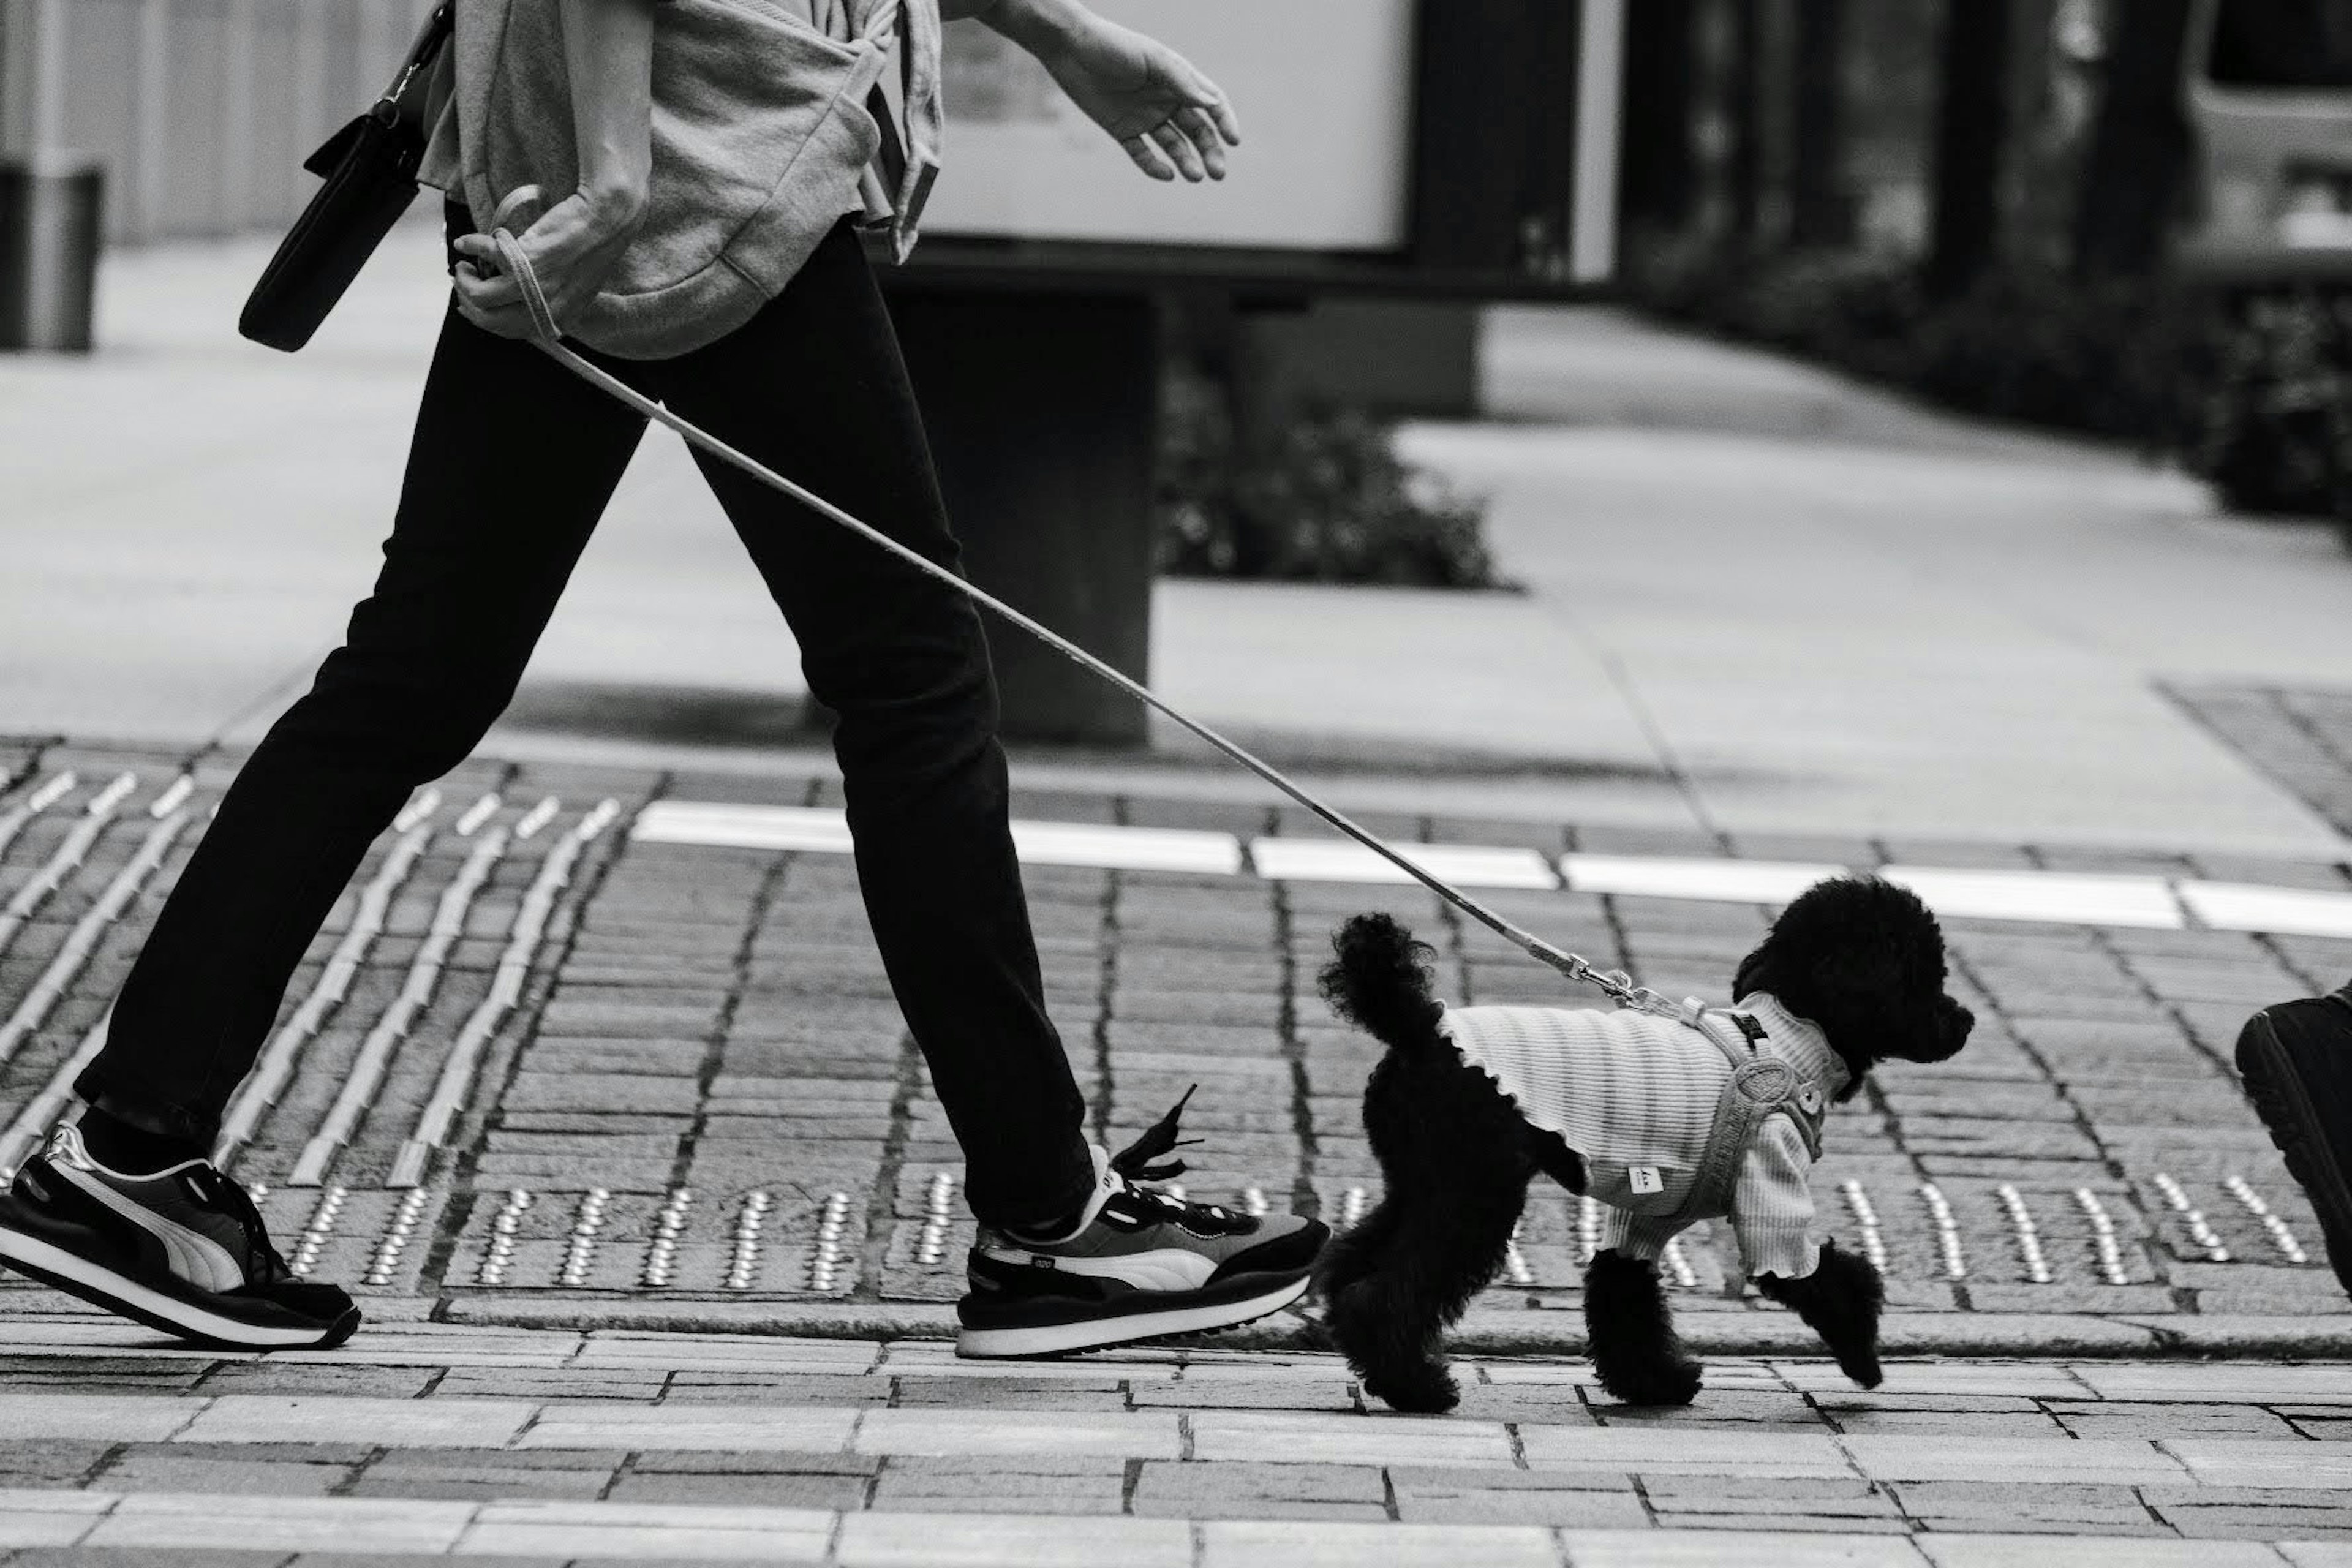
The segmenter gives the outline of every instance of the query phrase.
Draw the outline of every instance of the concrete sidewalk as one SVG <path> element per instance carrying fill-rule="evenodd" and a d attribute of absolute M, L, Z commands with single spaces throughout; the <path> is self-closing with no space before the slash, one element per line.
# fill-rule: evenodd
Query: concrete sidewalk
<path fill-rule="evenodd" d="M 2100 451 L 1947 421 L 1813 372 L 1595 312 L 1500 312 L 1489 323 L 1490 399 L 1512 423 L 1409 431 L 1408 450 L 1458 484 L 1493 496 L 1496 549 L 1526 595 L 1467 595 L 1170 581 L 1158 592 L 1154 674 L 1168 696 L 1308 764 L 1353 804 L 1511 811 L 1721 836 L 1863 835 L 2334 855 L 2339 835 L 2166 699 L 2164 684 L 2315 686 L 2352 670 L 2352 568 L 2324 530 L 2215 517 L 2200 489 Z M 178 742 L 248 739 L 301 684 L 366 583 L 396 489 L 412 405 L 444 292 L 430 227 L 404 228 L 313 346 L 291 359 L 236 341 L 234 308 L 267 251 L 261 242 L 157 250 L 109 260 L 98 357 L 0 363 L 7 574 L 0 580 L 0 728 Z M 621 742 L 647 762 L 789 750 L 801 692 L 793 646 L 679 447 L 650 439 L 545 641 L 504 743 L 509 754 L 593 755 Z M 1158 759 L 1085 759 L 1079 776 L 1241 800 L 1259 791 L 1171 742 Z"/>

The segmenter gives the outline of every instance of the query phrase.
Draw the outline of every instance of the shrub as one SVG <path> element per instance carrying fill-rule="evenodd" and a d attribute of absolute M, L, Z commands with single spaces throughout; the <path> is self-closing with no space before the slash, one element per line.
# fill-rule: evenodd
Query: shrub
<path fill-rule="evenodd" d="M 1160 566 L 1171 574 L 1469 589 L 1502 587 L 1483 539 L 1485 504 L 1457 494 L 1396 456 L 1393 426 L 1350 409 L 1309 406 L 1268 441 L 1247 444 L 1237 437 L 1229 398 L 1222 385 L 1203 376 L 1180 373 L 1166 386 L 1158 489 Z"/>
<path fill-rule="evenodd" d="M 1634 301 L 1656 314 L 1890 384 L 1958 412 L 2134 443 L 2150 456 L 2168 456 L 2213 484 L 2232 510 L 2336 514 L 2352 530 L 2352 297 L 2296 289 L 2232 300 L 2156 279 L 2074 279 L 2053 266 L 2012 264 L 1997 268 L 1962 296 L 1938 300 L 1925 293 L 1909 261 L 1844 254 L 1745 257 L 1674 242 L 1649 247 L 1628 270 Z"/>

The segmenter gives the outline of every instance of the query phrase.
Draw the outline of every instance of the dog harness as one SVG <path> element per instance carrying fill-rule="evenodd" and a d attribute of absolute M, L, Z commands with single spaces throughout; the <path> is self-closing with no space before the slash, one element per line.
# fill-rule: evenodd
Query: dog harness
<path fill-rule="evenodd" d="M 1441 1027 L 1463 1058 L 1495 1080 L 1530 1123 L 1559 1135 L 1585 1163 L 1588 1194 L 1609 1207 L 1606 1244 L 1633 1256 L 1655 1258 L 1675 1236 L 1699 1219 L 1728 1217 L 1751 1274 L 1808 1275 L 1817 1261 L 1809 1178 L 1828 1104 L 1849 1076 L 1818 1028 L 1759 993 L 1730 1009 L 1691 1007 L 1674 1018 L 1649 1012 L 1494 1006 L 1448 1008 Z"/>

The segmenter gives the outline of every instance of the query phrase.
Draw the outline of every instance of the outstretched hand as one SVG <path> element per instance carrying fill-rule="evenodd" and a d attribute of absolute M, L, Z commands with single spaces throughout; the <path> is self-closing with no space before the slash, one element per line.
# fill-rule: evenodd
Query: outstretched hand
<path fill-rule="evenodd" d="M 1072 101 L 1120 143 L 1142 173 L 1161 181 L 1223 179 L 1227 172 L 1226 149 L 1240 143 L 1239 120 L 1220 89 L 1180 53 L 1156 40 L 1101 18 L 1089 16 L 1087 23 L 1039 58 Z"/>

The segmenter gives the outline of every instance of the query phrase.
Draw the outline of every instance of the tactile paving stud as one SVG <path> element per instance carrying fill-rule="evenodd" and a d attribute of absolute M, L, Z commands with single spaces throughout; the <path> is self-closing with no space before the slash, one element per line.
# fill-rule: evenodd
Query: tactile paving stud
<path fill-rule="evenodd" d="M 810 1289 L 828 1293 L 835 1289 L 842 1260 L 842 1245 L 849 1206 L 848 1194 L 835 1191 L 828 1196 L 821 1212 L 814 1247 L 812 1256 L 809 1279 Z"/>
<path fill-rule="evenodd" d="M 1916 1189 L 1928 1212 L 1937 1235 L 1948 1280 L 1959 1281 L 1968 1278 L 1968 1269 L 1957 1223 L 1948 1202 L 1935 1183 L 1924 1183 Z"/>
<path fill-rule="evenodd" d="M 1696 1288 L 1698 1277 L 1679 1237 L 1668 1239 L 1662 1250 L 1662 1258 L 1676 1284 L 1685 1289 Z"/>
<path fill-rule="evenodd" d="M 1265 1193 L 1261 1187 L 1253 1185 L 1245 1189 L 1244 1195 L 1244 1210 L 1253 1217 L 1263 1217 L 1270 1212 L 1270 1206 Z"/>
<path fill-rule="evenodd" d="M 2087 1187 L 2076 1188 L 2075 1198 L 2093 1231 L 2094 1243 L 2102 1277 L 2111 1285 L 2125 1286 L 2130 1281 L 2113 1220 L 2100 1198 Z"/>
<path fill-rule="evenodd" d="M 743 1291 L 751 1289 L 756 1279 L 762 1243 L 761 1234 L 774 1200 L 766 1191 L 755 1191 L 746 1194 L 735 1226 L 732 1252 L 725 1286 L 731 1290 Z"/>
<path fill-rule="evenodd" d="M 2164 1197 L 2165 1205 L 2180 1216 L 2180 1223 L 2189 1227 L 2189 1239 L 2205 1249 L 2205 1261 L 2209 1263 L 2226 1263 L 2230 1261 L 2230 1249 L 2224 1246 L 2202 1209 L 2189 1201 L 2189 1191 L 2164 1171 L 2159 1171 L 2148 1179 Z"/>
<path fill-rule="evenodd" d="M 656 1221 L 656 1235 L 649 1244 L 641 1277 L 642 1284 L 654 1289 L 667 1289 L 673 1281 L 678 1241 L 685 1228 L 687 1212 L 694 1201 L 693 1189 L 683 1187 L 673 1190 Z"/>
<path fill-rule="evenodd" d="M 600 1240 L 611 1195 L 607 1189 L 596 1188 L 583 1196 L 571 1232 L 570 1241 L 559 1277 L 559 1283 L 565 1288 L 575 1289 L 585 1287 Z"/>
<path fill-rule="evenodd" d="M 511 1263 L 523 1214 L 533 1205 L 533 1195 L 526 1190 L 513 1189 L 508 1194 L 506 1202 L 493 1220 L 491 1236 L 483 1259 L 478 1270 L 476 1283 L 488 1288 L 504 1284 L 507 1271 Z"/>
<path fill-rule="evenodd" d="M 2284 1222 L 2242 1176 L 2233 1174 L 2225 1178 L 2223 1185 L 2244 1209 L 2263 1226 L 2279 1252 L 2291 1263 L 2302 1266 L 2309 1261 L 2307 1253 Z"/>
<path fill-rule="evenodd" d="M 2017 1186 L 2004 1183 L 1996 1187 L 1996 1195 L 2007 1215 L 2027 1279 L 2036 1285 L 2052 1283 L 2052 1275 L 2040 1242 L 2038 1226 Z"/>
<path fill-rule="evenodd" d="M 1518 1245 L 1519 1226 L 1515 1225 L 1506 1246 L 1504 1268 L 1507 1278 L 1516 1286 L 1531 1286 L 1535 1284 L 1535 1277 Z"/>
<path fill-rule="evenodd" d="M 1352 1228 L 1360 1222 L 1369 1205 L 1368 1194 L 1362 1186 L 1350 1186 L 1343 1195 L 1339 1218 L 1341 1229 Z"/>
<path fill-rule="evenodd" d="M 1602 1223 L 1599 1201 L 1589 1194 L 1580 1197 L 1577 1226 L 1580 1264 L 1590 1264 L 1600 1248 Z"/>
<path fill-rule="evenodd" d="M 430 1196 L 428 1189 L 414 1188 L 404 1194 L 393 1211 L 363 1280 L 368 1286 L 379 1288 L 389 1286 Z"/>
<path fill-rule="evenodd" d="M 341 1184 L 328 1187 L 322 1194 L 304 1231 L 298 1240 L 293 1256 L 289 1264 L 289 1270 L 298 1276 L 306 1275 L 315 1267 L 348 1199 L 349 1189 Z"/>
<path fill-rule="evenodd" d="M 941 1172 L 934 1174 L 929 1184 L 927 1194 L 925 1220 L 918 1241 L 917 1262 L 923 1267 L 937 1267 L 941 1262 L 947 1233 L 951 1223 L 950 1205 L 956 1179 L 950 1173 Z"/>
<path fill-rule="evenodd" d="M 193 794 L 195 786 L 193 776 L 184 773 L 161 793 L 147 809 L 151 817 L 160 820 L 169 816 L 185 803 Z"/>
<path fill-rule="evenodd" d="M 1883 1274 L 1888 1270 L 1888 1260 L 1879 1218 L 1873 1204 L 1859 1180 L 1848 1179 L 1840 1185 L 1843 1197 L 1859 1229 L 1862 1247 L 1866 1259 Z"/>

